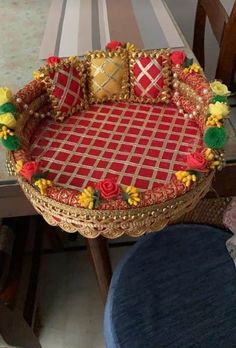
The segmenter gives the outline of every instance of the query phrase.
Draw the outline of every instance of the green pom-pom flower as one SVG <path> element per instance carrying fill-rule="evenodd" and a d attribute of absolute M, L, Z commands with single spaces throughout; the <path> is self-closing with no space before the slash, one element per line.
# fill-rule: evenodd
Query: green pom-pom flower
<path fill-rule="evenodd" d="M 219 149 L 223 147 L 224 147 L 225 144 L 227 139 L 227 135 L 224 127 L 219 128 L 217 127 L 210 127 L 205 131 L 204 138 L 204 142 L 207 147 L 213 149 Z"/>
<path fill-rule="evenodd" d="M 213 97 L 211 101 L 211 103 L 221 102 L 222 103 L 227 103 L 227 98 L 228 97 L 224 96 L 217 95 Z"/>
<path fill-rule="evenodd" d="M 6 113 L 12 113 L 15 117 L 16 113 L 16 106 L 14 104 L 10 103 L 5 103 L 1 105 L 0 108 L 0 115 Z"/>
<path fill-rule="evenodd" d="M 18 150 L 20 147 L 20 141 L 18 137 L 14 135 L 10 136 L 8 136 L 7 139 L 2 139 L 2 143 L 4 147 L 5 147 L 9 150 L 11 151 Z"/>

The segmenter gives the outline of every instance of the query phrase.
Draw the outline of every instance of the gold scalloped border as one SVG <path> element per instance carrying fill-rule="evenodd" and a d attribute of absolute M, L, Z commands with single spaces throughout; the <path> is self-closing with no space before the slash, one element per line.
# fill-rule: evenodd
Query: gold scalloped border
<path fill-rule="evenodd" d="M 125 233 L 134 237 L 139 236 L 147 232 L 156 231 L 163 228 L 167 224 L 175 220 L 185 213 L 193 209 L 199 201 L 208 191 L 215 172 L 211 172 L 208 176 L 201 179 L 195 189 L 190 191 L 179 197 L 157 204 L 145 207 L 135 208 L 123 210 L 91 210 L 67 205 L 56 201 L 48 197 L 42 195 L 30 184 L 25 181 L 18 174 L 18 180 L 24 192 L 37 211 L 42 214 L 48 223 L 55 226 L 57 225 L 67 232 L 74 232 L 78 231 L 84 236 L 90 238 L 95 238 L 100 235 L 110 238 L 117 238 Z"/>
<path fill-rule="evenodd" d="M 140 103 L 155 104 L 159 102 L 163 102 L 168 103 L 171 97 L 171 75 L 172 73 L 170 61 L 170 49 L 162 49 L 160 50 L 142 50 L 138 51 L 130 52 L 129 57 L 129 61 L 130 83 L 130 101 L 136 102 Z M 162 70 L 163 74 L 164 84 L 162 92 L 159 94 L 157 98 L 151 98 L 139 97 L 135 95 L 134 89 L 136 80 L 133 71 L 135 65 L 137 60 L 144 57 L 148 57 L 152 59 L 157 59 L 161 57 L 163 66 Z"/>
<path fill-rule="evenodd" d="M 67 117 L 71 116 L 75 112 L 86 108 L 88 103 L 87 101 L 86 86 L 86 66 L 85 62 L 81 60 L 77 57 L 72 57 L 70 58 L 63 59 L 58 63 L 48 64 L 39 69 L 42 76 L 41 79 L 44 83 L 52 106 L 53 115 L 55 120 L 63 121 Z M 73 107 L 71 109 L 69 112 L 61 112 L 59 105 L 58 100 L 53 94 L 53 80 L 51 79 L 49 74 L 54 72 L 58 72 L 60 69 L 63 70 L 63 68 L 68 68 L 70 67 L 75 68 L 79 74 L 81 82 L 81 86 L 83 94 L 83 98 L 80 103 Z"/>
<path fill-rule="evenodd" d="M 93 52 L 89 52 L 86 56 L 87 75 L 88 83 L 88 92 L 89 104 L 98 103 L 102 103 L 108 101 L 116 101 L 129 100 L 129 71 L 128 56 L 128 52 L 125 48 L 120 48 L 114 51 L 100 51 L 98 50 Z M 96 96 L 93 91 L 93 83 L 92 85 L 93 78 L 91 68 L 92 60 L 96 58 L 107 58 L 120 57 L 127 73 L 125 74 L 124 75 L 121 84 L 121 93 L 117 94 L 112 97 L 108 97 L 100 98 L 96 97 Z"/>

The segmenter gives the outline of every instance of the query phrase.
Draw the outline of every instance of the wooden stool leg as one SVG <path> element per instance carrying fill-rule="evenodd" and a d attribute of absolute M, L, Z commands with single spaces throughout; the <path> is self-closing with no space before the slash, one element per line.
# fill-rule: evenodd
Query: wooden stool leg
<path fill-rule="evenodd" d="M 100 236 L 100 237 L 93 239 L 87 239 L 86 237 L 86 242 L 87 246 L 93 266 L 96 274 L 97 280 L 102 296 L 104 303 L 106 303 L 108 292 L 112 274 L 112 272 L 109 254 L 107 243 L 107 241 L 104 237 Z"/>

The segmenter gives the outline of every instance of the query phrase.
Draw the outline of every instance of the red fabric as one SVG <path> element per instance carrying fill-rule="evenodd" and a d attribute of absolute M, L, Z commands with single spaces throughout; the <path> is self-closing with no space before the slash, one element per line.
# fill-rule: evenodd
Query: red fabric
<path fill-rule="evenodd" d="M 64 189 L 58 186 L 52 186 L 47 189 L 47 196 L 59 202 L 69 205 L 73 206 L 77 206 L 78 205 L 78 201 L 77 197 L 78 195 L 78 191 L 69 189 Z"/>
<path fill-rule="evenodd" d="M 132 185 L 143 191 L 157 187 L 171 180 L 173 171 L 186 169 L 186 155 L 196 151 L 203 147 L 199 130 L 195 122 L 186 120 L 178 112 L 174 105 L 144 105 L 121 102 L 116 104 L 91 105 L 89 109 L 80 114 L 77 113 L 65 120 L 62 125 L 50 119 L 44 119 L 31 140 L 31 152 L 34 160 L 40 160 L 41 169 L 50 171 L 49 177 L 56 183 L 68 188 L 80 190 L 90 184 L 96 185 L 100 180 L 109 179 L 124 185 Z"/>
<path fill-rule="evenodd" d="M 204 114 L 197 112 L 196 111 L 196 107 L 190 100 L 186 99 L 186 97 L 179 95 L 173 97 L 173 100 L 175 103 L 180 102 L 181 107 L 184 111 L 186 113 L 193 113 L 195 110 L 196 114 L 194 117 L 194 119 L 197 123 L 202 133 L 205 131 L 206 126 L 206 122 Z"/>
<path fill-rule="evenodd" d="M 84 97 L 83 92 L 81 86 L 81 80 L 79 71 L 72 67 L 68 67 L 64 66 L 66 67 L 60 69 L 56 72 L 53 72 L 50 77 L 53 81 L 52 95 L 56 98 L 58 104 L 59 110 L 63 113 L 69 114 L 72 108 L 80 105 Z"/>
<path fill-rule="evenodd" d="M 193 72 L 191 73 L 185 73 L 183 68 L 174 68 L 174 70 L 177 74 L 179 79 L 185 82 L 200 96 L 201 96 L 204 101 L 208 104 L 213 95 L 213 93 L 210 87 L 209 83 L 202 74 Z M 208 89 L 208 93 L 204 93 L 204 90 Z"/>
<path fill-rule="evenodd" d="M 162 59 L 160 56 L 158 59 L 147 57 L 144 57 L 137 59 L 133 69 L 134 77 L 134 92 L 137 97 L 149 98 L 156 99 L 159 95 L 163 88 L 164 82 L 162 71 Z"/>
<path fill-rule="evenodd" d="M 44 90 L 45 88 L 44 83 L 40 80 L 34 80 L 30 82 L 17 92 L 16 93 L 13 97 L 14 104 L 16 105 L 17 109 L 17 111 L 21 112 L 24 108 L 24 105 L 27 104 L 29 105 L 34 100 L 45 92 Z M 21 102 L 19 104 L 16 100 L 20 98 L 21 100 Z"/>

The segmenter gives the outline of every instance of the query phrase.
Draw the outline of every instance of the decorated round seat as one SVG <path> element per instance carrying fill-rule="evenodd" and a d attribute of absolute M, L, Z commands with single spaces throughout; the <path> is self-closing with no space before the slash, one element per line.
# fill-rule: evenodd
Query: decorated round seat
<path fill-rule="evenodd" d="M 88 52 L 83 58 L 73 57 L 65 59 L 49 57 L 47 64 L 34 73 L 35 79 L 13 96 L 8 89 L 2 87 L 0 101 L 0 118 L 2 143 L 9 149 L 9 169 L 15 173 L 23 190 L 36 209 L 50 224 L 61 226 L 65 231 L 72 232 L 78 231 L 87 237 L 95 237 L 101 234 L 112 239 L 126 233 L 130 235 L 140 235 L 146 232 L 159 229 L 194 207 L 201 197 L 208 191 L 215 169 L 223 167 L 222 148 L 226 138 L 223 121 L 228 114 L 227 98 L 228 92 L 227 87 L 216 81 L 210 84 L 205 79 L 200 68 L 182 52 L 171 52 L 167 50 L 139 51 L 131 44 L 113 42 L 108 44 L 105 51 Z"/>

